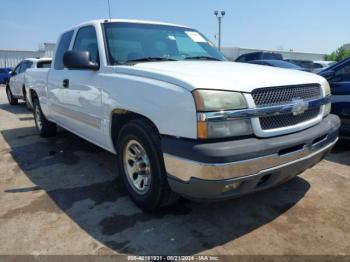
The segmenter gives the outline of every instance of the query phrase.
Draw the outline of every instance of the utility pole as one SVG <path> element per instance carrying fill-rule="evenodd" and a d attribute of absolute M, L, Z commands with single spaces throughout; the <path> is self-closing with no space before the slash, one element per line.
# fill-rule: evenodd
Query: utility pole
<path fill-rule="evenodd" d="M 110 0 L 108 0 L 108 4 L 109 18 L 110 23 L 111 21 L 111 9 Z"/>
<path fill-rule="evenodd" d="M 222 20 L 226 13 L 225 11 L 215 11 L 214 14 L 217 17 L 218 21 L 219 32 L 218 33 L 218 48 L 221 52 L 221 28 Z"/>

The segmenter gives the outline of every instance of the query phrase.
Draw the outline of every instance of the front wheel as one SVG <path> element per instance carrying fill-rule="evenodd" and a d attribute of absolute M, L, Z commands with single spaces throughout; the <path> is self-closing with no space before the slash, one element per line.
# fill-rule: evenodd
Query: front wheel
<path fill-rule="evenodd" d="M 36 128 L 41 137 L 50 137 L 55 135 L 57 130 L 57 125 L 54 123 L 46 119 L 41 109 L 38 99 L 35 99 L 33 102 L 33 111 Z"/>
<path fill-rule="evenodd" d="M 9 86 L 7 84 L 6 88 L 6 92 L 9 104 L 12 105 L 17 105 L 18 103 L 18 99 L 14 98 L 14 96 L 13 96 Z"/>
<path fill-rule="evenodd" d="M 171 204 L 177 200 L 178 196 L 172 192 L 168 184 L 164 163 L 160 147 L 160 141 L 158 133 L 152 125 L 145 119 L 137 119 L 131 121 L 123 127 L 118 138 L 117 147 L 119 175 L 121 174 L 123 181 L 130 196 L 137 206 L 146 211 L 152 211 Z"/>

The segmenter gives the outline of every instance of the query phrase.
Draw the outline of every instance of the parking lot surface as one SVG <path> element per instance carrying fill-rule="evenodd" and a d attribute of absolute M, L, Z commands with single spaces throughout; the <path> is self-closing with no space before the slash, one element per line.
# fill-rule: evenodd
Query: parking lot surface
<path fill-rule="evenodd" d="M 115 156 L 64 130 L 60 130 L 56 138 L 41 139 L 36 132 L 32 115 L 23 104 L 11 106 L 7 103 L 4 86 L 0 86 L 0 255 L 9 254 L 141 254 L 208 254 L 212 255 L 277 254 L 350 255 L 350 143 L 340 142 L 327 159 L 288 183 L 270 190 L 228 201 L 213 203 L 196 203 L 186 200 L 182 200 L 174 206 L 155 214 L 144 213 L 135 206 L 126 195 L 117 172 Z"/>

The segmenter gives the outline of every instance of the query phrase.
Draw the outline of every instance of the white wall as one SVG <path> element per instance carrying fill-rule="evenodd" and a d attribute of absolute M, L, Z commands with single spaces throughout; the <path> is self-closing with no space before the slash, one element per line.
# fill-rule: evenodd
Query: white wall
<path fill-rule="evenodd" d="M 55 48 L 55 44 L 49 43 L 43 43 L 43 48 L 37 51 L 12 50 L 0 50 L 0 68 L 3 67 L 14 67 L 21 61 L 26 58 L 45 57 L 52 57 Z"/>

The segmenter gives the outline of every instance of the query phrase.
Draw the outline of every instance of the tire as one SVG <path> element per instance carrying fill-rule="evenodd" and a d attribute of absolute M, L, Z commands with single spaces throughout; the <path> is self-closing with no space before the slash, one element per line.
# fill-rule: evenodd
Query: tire
<path fill-rule="evenodd" d="M 34 99 L 33 104 L 33 111 L 36 128 L 41 137 L 45 137 L 43 138 L 50 137 L 56 135 L 57 129 L 57 125 L 54 123 L 46 119 L 41 109 L 38 99 Z"/>
<path fill-rule="evenodd" d="M 163 157 L 161 151 L 159 134 L 155 128 L 145 119 L 137 119 L 129 122 L 121 129 L 117 143 L 118 169 L 128 193 L 134 203 L 144 211 L 154 211 L 163 207 L 168 206 L 176 202 L 178 195 L 172 192 L 168 184 L 166 172 Z"/>
<path fill-rule="evenodd" d="M 6 88 L 6 92 L 9 104 L 12 105 L 17 105 L 18 103 L 18 99 L 14 98 L 14 96 L 13 96 L 10 88 L 7 84 Z"/>

